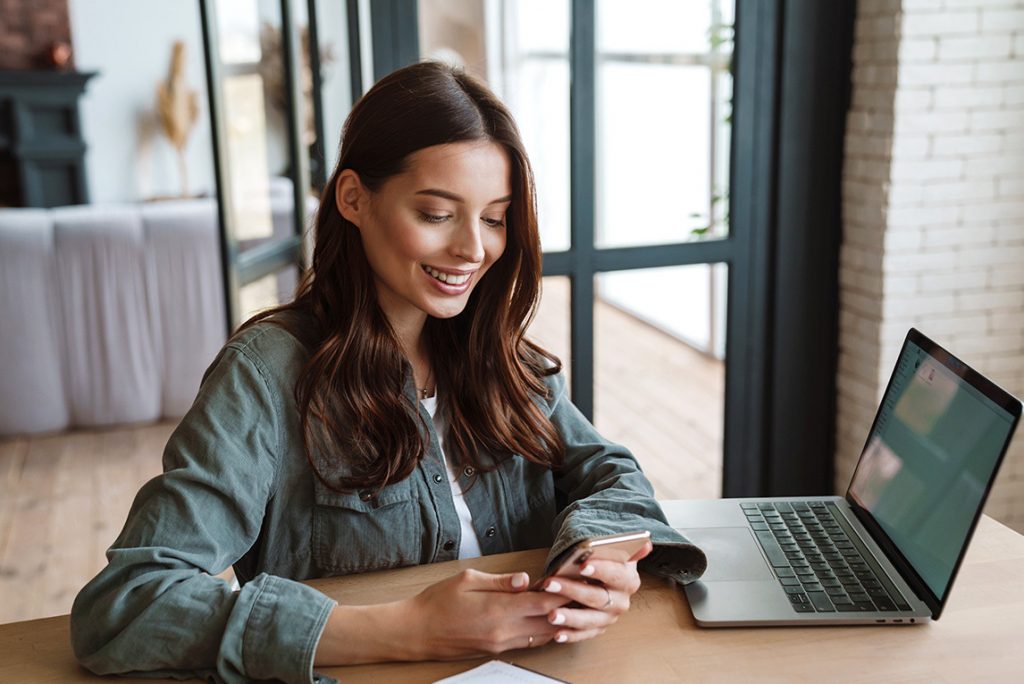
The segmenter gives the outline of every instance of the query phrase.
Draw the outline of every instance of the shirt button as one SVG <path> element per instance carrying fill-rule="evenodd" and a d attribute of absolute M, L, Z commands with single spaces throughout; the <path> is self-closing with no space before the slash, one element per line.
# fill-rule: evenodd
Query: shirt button
<path fill-rule="evenodd" d="M 486 537 L 491 537 L 495 536 L 496 532 L 496 531 L 495 527 L 490 527 L 486 529 L 485 534 Z"/>
<path fill-rule="evenodd" d="M 368 490 L 364 490 L 359 492 L 359 497 L 361 501 L 366 502 L 370 501 L 373 497 L 373 493 Z"/>
<path fill-rule="evenodd" d="M 449 551 L 453 550 L 455 546 L 455 542 L 452 540 L 448 540 L 444 543 L 443 548 L 445 551 Z"/>
<path fill-rule="evenodd" d="M 440 483 L 443 481 L 443 477 L 439 474 L 435 473 L 433 476 L 433 481 L 436 483 Z"/>
<path fill-rule="evenodd" d="M 466 466 L 464 470 L 464 475 L 468 477 L 472 477 L 475 473 L 475 469 L 471 466 Z"/>

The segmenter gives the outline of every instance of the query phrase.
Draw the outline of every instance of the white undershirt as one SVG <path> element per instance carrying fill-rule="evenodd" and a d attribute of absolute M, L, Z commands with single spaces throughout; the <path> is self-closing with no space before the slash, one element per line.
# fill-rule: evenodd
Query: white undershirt
<path fill-rule="evenodd" d="M 444 444 L 445 424 L 443 416 L 437 414 L 437 396 L 420 400 L 432 418 L 438 438 L 442 459 L 445 464 L 452 493 L 454 506 L 460 520 L 461 536 L 458 558 L 462 559 L 480 557 L 482 553 L 476 533 L 472 525 L 472 515 L 464 499 L 464 495 L 458 480 L 458 474 L 447 460 L 444 451 Z"/>

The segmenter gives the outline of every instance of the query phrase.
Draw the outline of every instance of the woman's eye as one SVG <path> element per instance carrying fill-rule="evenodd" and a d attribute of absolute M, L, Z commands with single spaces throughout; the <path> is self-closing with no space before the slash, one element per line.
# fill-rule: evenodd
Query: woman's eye
<path fill-rule="evenodd" d="M 420 211 L 419 213 L 422 220 L 428 223 L 440 223 L 446 220 L 451 217 L 448 215 L 438 215 Z"/>
<path fill-rule="evenodd" d="M 501 227 L 505 226 L 504 218 L 499 219 L 487 218 L 483 218 L 482 221 L 489 226 L 494 228 Z"/>

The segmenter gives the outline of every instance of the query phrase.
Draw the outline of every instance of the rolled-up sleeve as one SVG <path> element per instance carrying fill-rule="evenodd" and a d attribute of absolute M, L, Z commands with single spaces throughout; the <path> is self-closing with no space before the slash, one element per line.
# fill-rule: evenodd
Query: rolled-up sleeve
<path fill-rule="evenodd" d="M 279 456 L 280 404 L 257 356 L 248 354 L 244 344 L 234 343 L 223 350 L 206 374 L 195 403 L 171 436 L 164 453 L 164 473 L 145 484 L 136 497 L 121 534 L 107 552 L 108 564 L 77 596 L 71 614 L 72 647 L 82 666 L 98 674 L 135 673 L 177 677 L 196 676 L 224 682 L 263 680 L 311 682 L 314 651 L 335 602 L 318 591 L 292 580 L 262 573 L 235 591 L 217 575 L 242 556 L 257 541 L 268 501 L 273 497 Z"/>
<path fill-rule="evenodd" d="M 669 525 L 650 484 L 633 455 L 624 447 L 605 440 L 567 397 L 564 378 L 560 375 L 549 378 L 551 419 L 565 442 L 566 452 L 563 467 L 556 472 L 555 483 L 566 504 L 554 521 L 555 540 L 548 557 L 549 565 L 570 546 L 588 537 L 641 530 L 650 531 L 655 550 L 639 564 L 645 571 L 684 583 L 698 579 L 706 569 L 707 561 L 704 552 Z"/>

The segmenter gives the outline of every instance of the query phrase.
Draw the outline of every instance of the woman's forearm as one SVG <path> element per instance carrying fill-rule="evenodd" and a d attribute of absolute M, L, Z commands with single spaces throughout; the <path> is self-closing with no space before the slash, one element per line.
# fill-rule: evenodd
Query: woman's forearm
<path fill-rule="evenodd" d="M 420 660 L 426 657 L 421 644 L 422 630 L 415 628 L 414 607 L 409 600 L 389 603 L 361 606 L 336 605 L 329 617 L 314 656 L 314 667 L 336 666 L 388 661 Z"/>

